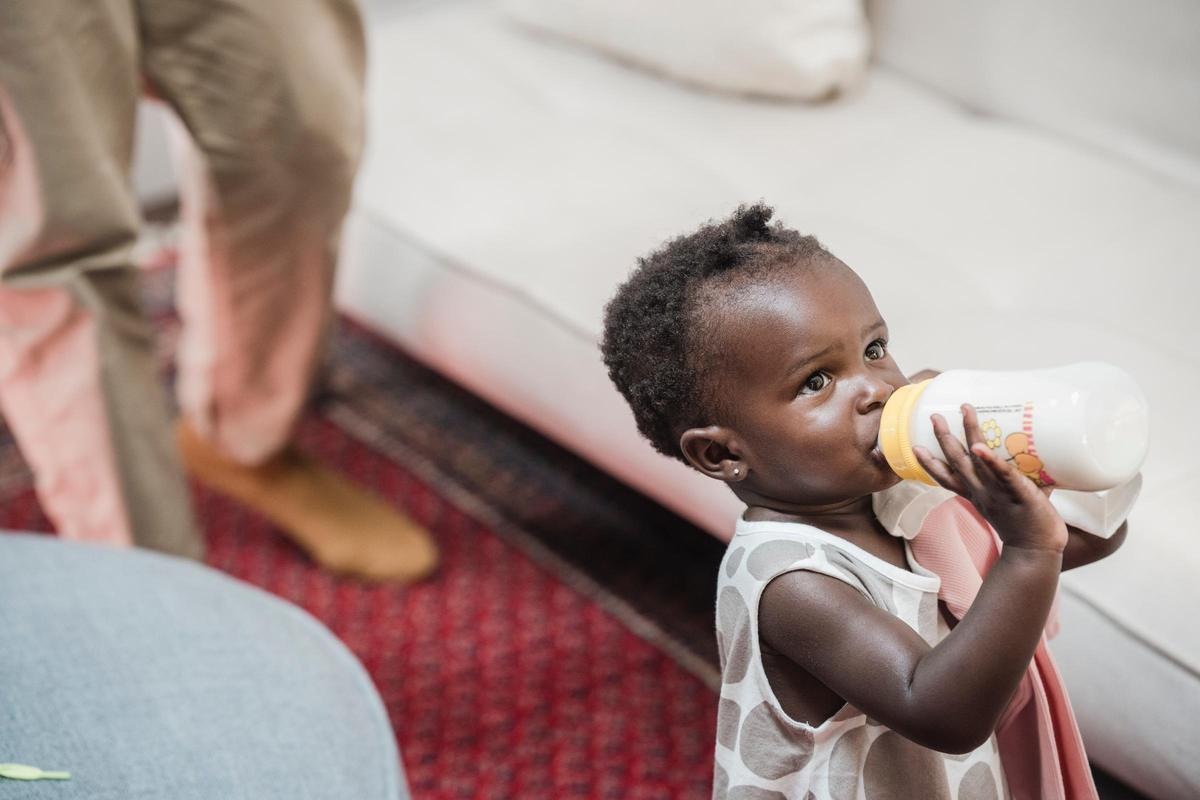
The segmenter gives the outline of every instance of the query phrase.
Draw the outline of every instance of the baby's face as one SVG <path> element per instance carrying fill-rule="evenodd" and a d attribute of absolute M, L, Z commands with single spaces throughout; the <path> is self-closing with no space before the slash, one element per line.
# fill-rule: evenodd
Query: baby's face
<path fill-rule="evenodd" d="M 762 499 L 786 505 L 822 506 L 884 490 L 900 481 L 875 449 L 884 404 L 896 388 L 909 383 L 887 349 L 888 330 L 866 286 L 855 273 L 837 261 L 809 270 L 796 270 L 738 290 L 732 304 L 719 312 L 719 346 L 728 355 L 719 384 L 725 387 L 724 407 L 733 410 L 732 428 L 748 473 L 740 488 Z"/>

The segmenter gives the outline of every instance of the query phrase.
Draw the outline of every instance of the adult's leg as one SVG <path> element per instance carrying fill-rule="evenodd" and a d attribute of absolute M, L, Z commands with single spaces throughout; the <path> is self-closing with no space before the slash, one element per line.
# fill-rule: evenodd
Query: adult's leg
<path fill-rule="evenodd" d="M 417 579 L 433 568 L 437 555 L 427 534 L 385 505 L 287 446 L 307 397 L 329 322 L 331 288 L 340 231 L 362 147 L 364 54 L 362 23 L 352 0 L 234 0 L 217 5 L 193 0 L 143 0 L 140 11 L 145 70 L 157 93 L 174 107 L 186 130 L 172 137 L 182 157 L 183 236 L 177 302 L 184 324 L 179 354 L 179 395 L 186 421 L 180 438 L 184 460 L 196 476 L 258 508 L 296 538 L 317 560 L 338 571 L 385 579 Z"/>
<path fill-rule="evenodd" d="M 0 760 L 71 772 L 71 780 L 0 785 L 0 797 L 75 799 L 266 800 L 399 800 L 408 796 L 391 724 L 370 678 L 344 645 L 301 609 L 201 565 L 144 551 L 114 551 L 37 536 L 0 532 L 0 621 L 6 641 L 0 652 Z"/>
<path fill-rule="evenodd" d="M 135 14 L 128 0 L 102 0 L 82 4 L 56 0 L 3 4 L 0 28 L 0 402 L 18 443 L 32 467 L 42 504 L 62 536 L 118 544 L 134 543 L 197 558 L 203 548 L 192 521 L 189 498 L 171 441 L 165 398 L 157 379 L 150 325 L 141 313 L 137 279 L 130 258 L 140 216 L 128 180 L 138 79 Z"/>

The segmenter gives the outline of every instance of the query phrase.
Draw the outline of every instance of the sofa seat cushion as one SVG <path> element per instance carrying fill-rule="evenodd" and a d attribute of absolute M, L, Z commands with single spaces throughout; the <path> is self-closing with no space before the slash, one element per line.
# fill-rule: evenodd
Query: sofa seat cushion
<path fill-rule="evenodd" d="M 870 38 L 861 0 L 661 0 L 649 4 L 633 0 L 504 0 L 502 6 L 515 18 L 534 29 L 569 39 L 654 71 L 704 88 L 793 99 L 818 100 L 853 87 L 866 70 L 870 52 Z"/>

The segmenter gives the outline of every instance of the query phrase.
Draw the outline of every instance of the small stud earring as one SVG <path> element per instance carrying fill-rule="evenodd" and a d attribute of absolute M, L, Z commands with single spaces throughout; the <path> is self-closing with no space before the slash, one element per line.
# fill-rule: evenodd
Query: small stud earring
<path fill-rule="evenodd" d="M 733 475 L 736 477 L 740 475 L 740 468 L 736 467 L 735 467 L 733 471 Z"/>

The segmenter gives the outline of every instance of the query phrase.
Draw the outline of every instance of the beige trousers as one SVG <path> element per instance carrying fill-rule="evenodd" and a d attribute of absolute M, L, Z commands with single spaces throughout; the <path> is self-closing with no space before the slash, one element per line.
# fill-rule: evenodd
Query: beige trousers
<path fill-rule="evenodd" d="M 302 409 L 327 322 L 337 241 L 361 150 L 364 53 L 361 19 L 351 0 L 0 0 L 0 406 L 36 476 L 40 500 L 61 534 L 70 538 L 140 545 L 196 557 L 201 552 L 157 374 L 152 331 L 141 310 L 131 252 L 139 228 L 139 210 L 129 182 L 136 106 L 144 86 L 173 108 L 186 130 L 175 137 L 181 161 L 182 240 L 177 299 L 182 322 L 177 390 L 181 408 L 192 426 L 230 457 L 246 464 L 264 461 L 285 446 Z"/>

